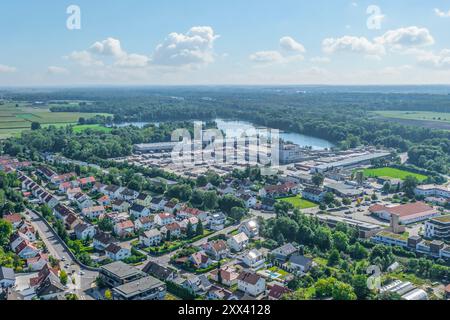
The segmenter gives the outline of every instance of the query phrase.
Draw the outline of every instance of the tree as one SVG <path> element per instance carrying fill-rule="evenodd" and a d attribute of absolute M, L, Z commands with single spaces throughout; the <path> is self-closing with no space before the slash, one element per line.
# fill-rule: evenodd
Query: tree
<path fill-rule="evenodd" d="M 391 184 L 389 182 L 385 182 L 383 186 L 382 191 L 383 193 L 387 194 L 391 192 Z"/>
<path fill-rule="evenodd" d="M 352 258 L 358 260 L 364 259 L 368 256 L 368 252 L 367 249 L 358 242 L 357 242 L 352 246 L 351 246 L 349 250 Z"/>
<path fill-rule="evenodd" d="M 224 195 L 219 201 L 219 208 L 225 213 L 230 214 L 232 208 L 237 207 L 246 208 L 245 203 L 243 200 L 236 197 L 232 195 Z"/>
<path fill-rule="evenodd" d="M 197 177 L 196 185 L 199 187 L 203 187 L 207 185 L 208 183 L 208 181 L 206 177 L 207 176 L 201 175 Z"/>
<path fill-rule="evenodd" d="M 357 297 L 351 285 L 347 284 L 343 282 L 337 281 L 334 285 L 332 289 L 332 298 L 335 300 L 355 300 L 358 298 Z"/>
<path fill-rule="evenodd" d="M 199 220 L 199 221 L 196 228 L 196 233 L 199 237 L 200 236 L 204 234 L 204 229 L 203 224 L 201 220 Z"/>
<path fill-rule="evenodd" d="M 338 250 L 334 249 L 335 250 L 332 250 L 328 258 L 328 265 L 331 266 L 335 266 L 339 264 L 340 260 L 340 255 Z"/>
<path fill-rule="evenodd" d="M 323 185 L 325 177 L 321 174 L 316 174 L 312 176 L 312 182 L 315 186 L 320 187 L 322 185 Z"/>
<path fill-rule="evenodd" d="M 403 184 L 403 190 L 405 193 L 409 198 L 413 198 L 415 194 L 415 190 L 419 183 L 418 179 L 416 177 L 412 176 L 407 176 L 404 181 Z"/>
<path fill-rule="evenodd" d="M 41 129 L 41 124 L 38 122 L 32 122 L 31 125 L 31 130 L 33 131 Z"/>
<path fill-rule="evenodd" d="M 335 248 L 340 251 L 345 252 L 346 252 L 348 248 L 349 242 L 348 236 L 344 233 L 340 231 L 338 231 L 333 234 L 333 243 Z"/>
<path fill-rule="evenodd" d="M 108 218 L 102 218 L 104 219 L 100 219 L 98 223 L 98 227 L 101 231 L 108 232 L 112 232 L 114 227 L 114 223 L 113 223 L 112 219 Z"/>
<path fill-rule="evenodd" d="M 354 275 L 352 279 L 352 285 L 354 289 L 354 291 L 356 295 L 359 300 L 365 300 L 368 296 L 370 293 L 370 291 L 368 287 L 367 282 L 368 277 L 365 275 Z"/>
<path fill-rule="evenodd" d="M 194 232 L 192 223 L 189 221 L 187 225 L 187 228 L 186 233 L 188 239 L 189 237 L 189 239 L 193 237 L 194 236 Z"/>
<path fill-rule="evenodd" d="M 110 289 L 107 289 L 105 292 L 105 299 L 110 300 L 112 300 L 112 293 Z"/>
<path fill-rule="evenodd" d="M 294 209 L 294 206 L 292 204 L 285 201 L 279 201 L 275 203 L 274 208 L 275 212 L 277 215 L 277 217 L 289 215 L 287 214 Z"/>
<path fill-rule="evenodd" d="M 330 192 L 327 192 L 324 196 L 323 200 L 325 204 L 329 205 L 334 202 L 334 194 Z"/>
<path fill-rule="evenodd" d="M 231 210 L 230 217 L 236 220 L 237 221 L 241 221 L 246 214 L 247 214 L 247 210 L 243 208 L 239 207 L 233 207 Z"/>
<path fill-rule="evenodd" d="M 67 285 L 68 280 L 68 276 L 66 272 L 67 271 L 61 270 L 60 273 L 60 280 L 61 284 L 65 285 L 63 286 Z"/>
<path fill-rule="evenodd" d="M 206 210 L 210 210 L 215 209 L 218 205 L 218 200 L 217 193 L 214 191 L 208 191 L 204 193 L 203 198 L 203 203 L 204 207 Z"/>
<path fill-rule="evenodd" d="M 11 236 L 13 231 L 13 227 L 11 223 L 8 221 L 1 219 L 0 220 L 0 245 L 3 246 L 4 246 L 9 243 L 10 236 Z"/>

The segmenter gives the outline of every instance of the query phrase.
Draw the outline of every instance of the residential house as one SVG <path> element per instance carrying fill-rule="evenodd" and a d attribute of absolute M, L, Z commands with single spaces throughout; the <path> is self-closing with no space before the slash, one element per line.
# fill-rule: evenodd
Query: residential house
<path fill-rule="evenodd" d="M 239 274 L 235 268 L 231 266 L 225 266 L 227 267 L 222 267 L 220 270 L 220 275 L 221 279 L 220 279 L 219 278 L 219 270 L 215 269 L 210 273 L 212 281 L 218 282 L 221 280 L 221 284 L 230 287 L 236 285 Z"/>
<path fill-rule="evenodd" d="M 15 252 L 20 258 L 25 259 L 32 258 L 38 255 L 39 253 L 39 249 L 38 249 L 32 244 L 27 240 L 23 240 L 23 241 L 19 243 L 19 245 L 15 247 Z"/>
<path fill-rule="evenodd" d="M 322 202 L 326 193 L 323 189 L 310 187 L 307 187 L 303 189 L 302 194 L 302 198 L 313 202 L 320 203 Z"/>
<path fill-rule="evenodd" d="M 264 256 L 261 252 L 256 249 L 252 249 L 244 255 L 242 260 L 244 264 L 253 270 L 257 270 L 264 266 L 266 260 Z"/>
<path fill-rule="evenodd" d="M 15 229 L 19 228 L 22 224 L 23 223 L 23 219 L 21 215 L 16 213 L 17 214 L 11 214 L 5 215 L 3 216 L 3 220 L 5 220 L 12 224 L 13 228 Z"/>
<path fill-rule="evenodd" d="M 170 237 L 173 238 L 177 238 L 181 236 L 181 229 L 180 225 L 176 222 L 173 222 L 162 227 L 161 229 L 161 233 L 162 233 L 164 237 L 168 237 L 168 234 L 170 234 Z"/>
<path fill-rule="evenodd" d="M 101 197 L 96 201 L 101 205 L 103 206 L 107 206 L 111 205 L 111 200 L 109 196 L 107 195 L 105 195 Z"/>
<path fill-rule="evenodd" d="M 226 301 L 235 300 L 239 300 L 237 296 L 232 292 L 231 291 L 221 287 L 217 286 L 212 286 L 208 291 L 206 298 L 209 300 L 221 300 Z"/>
<path fill-rule="evenodd" d="M 154 226 L 154 216 L 146 216 L 148 217 L 143 217 L 136 220 L 135 221 L 135 231 L 142 230 L 146 231 L 152 229 Z"/>
<path fill-rule="evenodd" d="M 265 197 L 261 199 L 261 209 L 263 210 L 270 211 L 274 211 L 274 208 L 276 201 L 275 199 Z"/>
<path fill-rule="evenodd" d="M 200 269 L 205 269 L 212 265 L 214 263 L 213 262 L 209 257 L 209 256 L 205 254 L 206 253 L 200 251 L 200 252 L 193 253 L 189 258 L 189 260 L 195 268 Z"/>
<path fill-rule="evenodd" d="M 120 237 L 126 237 L 133 234 L 135 230 L 135 227 L 133 221 L 129 220 L 124 220 L 126 221 L 117 222 L 114 226 L 114 232 Z"/>
<path fill-rule="evenodd" d="M 160 213 L 155 216 L 154 222 L 161 227 L 174 222 L 175 221 L 175 217 L 172 214 L 168 213 Z"/>
<path fill-rule="evenodd" d="M 35 290 L 38 297 L 43 300 L 53 300 L 59 296 L 63 294 L 64 294 L 65 290 L 64 286 L 61 283 L 58 277 L 51 273 L 50 276 L 45 279 Z"/>
<path fill-rule="evenodd" d="M 146 193 L 140 193 L 137 197 L 135 201 L 135 203 L 145 207 L 150 207 L 152 198 L 152 196 Z"/>
<path fill-rule="evenodd" d="M 268 299 L 271 300 L 280 300 L 283 296 L 292 292 L 289 288 L 277 284 L 273 284 L 275 285 L 270 286 L 268 295 Z"/>
<path fill-rule="evenodd" d="M 29 271 L 33 272 L 42 270 L 48 263 L 49 261 L 48 255 L 43 253 L 39 253 L 38 255 L 32 258 L 27 259 L 27 261 L 26 262 L 28 271 Z"/>
<path fill-rule="evenodd" d="M 177 217 L 184 219 L 194 217 L 202 221 L 204 221 L 206 220 L 208 216 L 207 212 L 200 210 L 196 208 L 193 208 L 185 206 L 178 211 L 177 212 Z"/>
<path fill-rule="evenodd" d="M 93 244 L 94 248 L 101 251 L 106 249 L 111 243 L 116 243 L 117 241 L 111 234 L 103 232 L 97 232 L 94 237 L 93 240 Z"/>
<path fill-rule="evenodd" d="M 235 251 L 236 252 L 243 251 L 241 250 L 245 249 L 249 242 L 249 239 L 245 233 L 242 232 L 238 234 L 230 237 L 227 241 L 227 243 L 231 249 Z"/>
<path fill-rule="evenodd" d="M 214 213 L 210 214 L 209 219 L 209 228 L 214 231 L 219 231 L 223 229 L 224 229 L 226 221 L 226 217 L 223 213 L 219 212 L 220 213 Z"/>
<path fill-rule="evenodd" d="M 205 275 L 201 275 L 197 276 L 191 276 L 182 283 L 182 285 L 185 289 L 189 290 L 192 294 L 205 295 L 212 285 Z"/>
<path fill-rule="evenodd" d="M 259 195 L 263 198 L 267 197 L 272 199 L 281 197 L 285 197 L 294 194 L 298 194 L 299 190 L 297 184 L 293 182 L 286 182 L 282 184 L 267 186 L 263 188 L 259 191 Z"/>
<path fill-rule="evenodd" d="M 255 208 L 257 203 L 257 198 L 254 196 L 250 194 L 244 194 L 240 196 L 240 200 L 241 198 L 244 202 L 247 208 Z"/>
<path fill-rule="evenodd" d="M 167 202 L 166 200 L 161 197 L 156 197 L 152 199 L 150 205 L 150 209 L 155 212 L 163 210 L 165 205 Z"/>
<path fill-rule="evenodd" d="M 229 251 L 227 245 L 227 243 L 223 240 L 218 240 L 216 241 L 210 241 L 203 245 L 202 244 L 202 249 L 215 260 L 220 260 L 224 258 L 228 255 Z"/>
<path fill-rule="evenodd" d="M 139 204 L 134 204 L 129 208 L 130 215 L 136 218 L 146 217 L 150 215 L 150 210 L 147 208 Z"/>
<path fill-rule="evenodd" d="M 304 273 L 308 272 L 311 268 L 313 263 L 312 260 L 302 255 L 298 254 L 294 254 L 292 255 L 291 255 L 288 261 L 283 265 L 284 269 L 288 270 L 290 272 L 297 272 Z"/>
<path fill-rule="evenodd" d="M 78 240 L 79 239 L 80 240 L 93 239 L 96 233 L 96 230 L 94 226 L 86 223 L 79 223 L 74 229 L 75 234 Z"/>
<path fill-rule="evenodd" d="M 105 252 L 108 258 L 114 261 L 121 261 L 126 259 L 130 257 L 131 255 L 131 250 L 121 245 L 119 245 L 112 243 L 105 250 Z"/>
<path fill-rule="evenodd" d="M 159 230 L 155 229 L 151 229 L 151 230 L 146 231 L 142 234 L 139 237 L 140 244 L 147 247 L 152 246 L 157 246 L 161 243 L 162 239 L 162 234 Z"/>
<path fill-rule="evenodd" d="M 165 212 L 168 212 L 172 214 L 176 214 L 174 213 L 181 208 L 181 206 L 180 204 L 173 201 L 170 201 L 165 204 L 163 209 L 164 209 Z"/>
<path fill-rule="evenodd" d="M 116 199 L 111 202 L 112 204 L 112 210 L 118 212 L 127 212 L 130 207 L 130 204 L 127 202 L 123 200 L 120 200 Z"/>
<path fill-rule="evenodd" d="M 259 227 L 257 222 L 255 221 L 257 220 L 251 220 L 246 222 L 245 222 L 240 226 L 239 231 L 240 232 L 242 232 L 246 234 L 249 239 L 254 238 L 258 236 L 259 234 Z"/>
<path fill-rule="evenodd" d="M 238 290 L 239 290 L 251 296 L 256 297 L 264 293 L 266 289 L 266 283 L 265 279 L 261 276 L 255 273 L 247 271 L 242 271 L 239 276 L 237 281 L 238 285 Z"/>
<path fill-rule="evenodd" d="M 282 246 L 275 249 L 271 251 L 271 254 L 274 258 L 277 263 L 281 263 L 281 264 L 287 261 L 293 254 L 298 253 L 298 248 L 291 243 L 287 243 Z"/>
<path fill-rule="evenodd" d="M 119 194 L 118 198 L 122 200 L 124 200 L 130 202 L 134 201 L 138 196 L 139 194 L 140 193 L 136 191 L 128 188 L 124 188 Z"/>
<path fill-rule="evenodd" d="M 0 267 L 0 288 L 9 288 L 14 286 L 16 281 L 15 276 L 14 270 L 12 268 Z"/>
<path fill-rule="evenodd" d="M 177 271 L 173 269 L 165 267 L 155 262 L 151 261 L 149 261 L 146 266 L 142 269 L 142 271 L 150 275 L 155 277 L 160 280 L 165 281 L 173 281 L 177 276 Z"/>
<path fill-rule="evenodd" d="M 105 214 L 105 207 L 103 206 L 91 206 L 93 207 L 89 207 L 82 209 L 82 215 L 92 220 L 94 219 L 98 219 L 101 215 Z"/>

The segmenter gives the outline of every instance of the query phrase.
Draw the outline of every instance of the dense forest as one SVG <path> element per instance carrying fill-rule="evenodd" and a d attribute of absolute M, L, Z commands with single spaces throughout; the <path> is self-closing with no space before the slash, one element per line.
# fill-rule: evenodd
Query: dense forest
<path fill-rule="evenodd" d="M 415 93 L 341 92 L 329 90 L 314 90 L 306 91 L 293 88 L 261 88 L 255 87 L 231 88 L 184 87 L 182 88 L 118 88 L 60 90 L 41 92 L 29 92 L 9 93 L 8 98 L 19 101 L 42 101 L 81 100 L 90 102 L 76 105 L 50 104 L 51 111 L 91 112 L 112 113 L 116 123 L 127 121 L 166 121 L 211 120 L 218 118 L 244 120 L 260 125 L 314 136 L 332 141 L 342 148 L 347 148 L 365 144 L 395 148 L 400 152 L 408 152 L 411 163 L 425 169 L 441 173 L 449 173 L 450 153 L 450 132 L 419 127 L 408 126 L 384 120 L 370 112 L 374 110 L 418 110 L 450 112 L 450 96 L 445 94 Z M 128 129 L 123 132 L 113 132 L 113 136 L 117 136 L 126 139 L 125 143 L 120 139 L 113 139 L 105 150 L 91 153 L 89 148 L 85 155 L 95 154 L 102 158 L 113 155 L 120 156 L 126 154 L 131 142 L 135 143 L 144 140 L 134 137 L 135 132 L 125 133 Z M 38 133 L 34 132 L 25 137 L 22 142 L 35 138 Z M 68 148 L 79 149 L 78 141 Z M 104 144 L 94 143 L 95 148 L 103 148 Z"/>

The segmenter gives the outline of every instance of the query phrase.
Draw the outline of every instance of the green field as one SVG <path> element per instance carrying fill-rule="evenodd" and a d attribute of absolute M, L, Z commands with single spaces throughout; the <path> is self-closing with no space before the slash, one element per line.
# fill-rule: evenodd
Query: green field
<path fill-rule="evenodd" d="M 280 198 L 279 201 L 283 201 L 291 204 L 295 207 L 294 208 L 300 209 L 304 209 L 313 208 L 318 206 L 318 204 L 312 202 L 301 198 L 301 196 L 292 196 L 294 197 Z"/>
<path fill-rule="evenodd" d="M 94 113 L 80 113 L 76 112 L 72 113 L 68 112 L 51 112 L 47 107 L 34 107 L 21 103 L 18 104 L 18 108 L 14 103 L 7 103 L 3 105 L 0 105 L 0 139 L 12 136 L 19 135 L 22 131 L 30 129 L 32 122 L 37 122 L 44 126 L 53 125 L 62 126 L 70 124 L 76 124 L 81 116 L 88 119 L 98 115 Z M 93 127 L 93 128 L 104 131 L 108 131 L 108 128 L 104 128 L 100 126 Z M 81 125 L 78 131 L 86 130 Z M 108 116 L 108 114 L 97 114 L 102 115 Z"/>
<path fill-rule="evenodd" d="M 375 113 L 383 117 L 399 119 L 416 120 L 438 121 L 445 122 L 450 122 L 450 113 L 439 112 L 417 111 L 376 111 Z"/>
<path fill-rule="evenodd" d="M 411 176 L 415 177 L 421 182 L 427 179 L 427 176 L 407 171 L 394 168 L 386 167 L 387 168 L 367 169 L 363 170 L 365 176 L 368 177 L 372 177 L 376 178 L 381 177 L 387 177 L 391 178 L 404 180 L 407 176 Z"/>

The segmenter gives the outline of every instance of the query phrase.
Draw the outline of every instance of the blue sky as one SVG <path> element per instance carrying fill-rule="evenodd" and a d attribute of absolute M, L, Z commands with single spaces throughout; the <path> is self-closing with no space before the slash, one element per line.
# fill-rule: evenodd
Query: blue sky
<path fill-rule="evenodd" d="M 183 0 L 146 1 L 142 0 L 53 1 L 49 0 L 31 1 L 19 0 L 0 3 L 0 86 L 118 84 L 333 84 L 407 84 L 450 83 L 450 2 L 441 0 L 423 1 L 419 0 L 373 1 L 317 0 L 313 1 L 295 0 L 229 0 L 225 1 Z M 71 4 L 80 8 L 81 29 L 69 30 L 66 22 L 70 15 L 66 11 Z"/>

